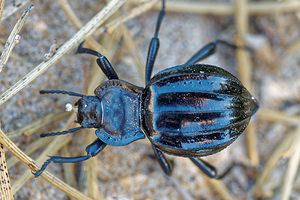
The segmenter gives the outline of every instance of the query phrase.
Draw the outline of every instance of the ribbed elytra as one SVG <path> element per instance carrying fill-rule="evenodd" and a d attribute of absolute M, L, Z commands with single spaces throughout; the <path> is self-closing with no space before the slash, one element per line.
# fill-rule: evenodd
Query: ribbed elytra
<path fill-rule="evenodd" d="M 144 91 L 142 107 L 144 111 L 144 128 L 147 135 L 153 144 L 157 145 L 161 149 L 171 154 L 182 156 L 200 156 L 212 154 L 221 150 L 227 146 L 241 134 L 249 123 L 250 118 L 257 108 L 256 100 L 252 96 L 237 78 L 225 71 L 219 74 L 220 68 L 214 66 L 202 65 L 182 66 L 177 66 L 161 72 L 155 76 L 150 81 Z M 207 68 L 211 69 L 208 72 Z"/>

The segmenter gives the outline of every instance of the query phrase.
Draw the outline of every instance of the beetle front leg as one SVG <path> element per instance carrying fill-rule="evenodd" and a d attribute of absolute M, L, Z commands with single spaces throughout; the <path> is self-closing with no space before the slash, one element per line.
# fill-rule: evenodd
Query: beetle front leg
<path fill-rule="evenodd" d="M 170 162 L 166 159 L 164 155 L 156 146 L 152 145 L 153 150 L 156 157 L 159 162 L 160 165 L 166 175 L 170 176 L 172 172 L 171 166 Z"/>
<path fill-rule="evenodd" d="M 145 72 L 146 78 L 146 85 L 151 78 L 151 76 L 155 60 L 159 47 L 159 43 L 158 34 L 162 20 L 164 16 L 165 12 L 165 0 L 162 0 L 162 8 L 160 12 L 158 17 L 155 31 L 154 36 L 151 41 L 148 52 L 146 64 L 146 74 Z"/>
<path fill-rule="evenodd" d="M 104 148 L 107 144 L 102 141 L 98 138 L 94 141 L 94 142 L 87 146 L 86 149 L 87 154 L 86 156 L 72 157 L 63 157 L 53 156 L 49 156 L 50 158 L 46 161 L 44 163 L 40 169 L 40 170 L 34 173 L 35 172 L 31 172 L 36 176 L 39 176 L 47 167 L 51 162 L 58 163 L 73 163 L 83 161 L 95 156 L 104 149 Z"/>
<path fill-rule="evenodd" d="M 119 79 L 117 74 L 110 63 L 107 58 L 98 52 L 94 50 L 87 48 L 82 47 L 84 43 L 84 40 L 78 47 L 76 53 L 83 53 L 93 55 L 98 57 L 97 62 L 97 63 L 101 69 L 108 79 Z"/>
<path fill-rule="evenodd" d="M 191 157 L 190 160 L 202 171 L 211 178 L 217 179 L 221 179 L 229 173 L 232 169 L 234 167 L 240 164 L 236 163 L 232 163 L 222 174 L 218 175 L 217 172 L 216 168 L 207 162 L 197 157 Z"/>

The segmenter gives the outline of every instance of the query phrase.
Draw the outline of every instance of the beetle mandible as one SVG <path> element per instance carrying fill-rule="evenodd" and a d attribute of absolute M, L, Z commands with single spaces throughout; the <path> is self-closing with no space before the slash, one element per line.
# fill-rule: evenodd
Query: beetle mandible
<path fill-rule="evenodd" d="M 198 157 L 214 154 L 222 150 L 232 143 L 246 128 L 252 116 L 258 108 L 258 102 L 248 91 L 237 78 L 225 70 L 216 66 L 201 64 L 195 64 L 214 53 L 218 44 L 223 44 L 236 49 L 237 46 L 222 40 L 217 40 L 208 44 L 202 48 L 184 64 L 172 67 L 164 70 L 151 77 L 152 71 L 159 46 L 158 34 L 165 11 L 165 0 L 162 0 L 162 8 L 159 14 L 154 34 L 149 47 L 146 64 L 146 88 L 138 87 L 119 79 L 117 74 L 106 57 L 94 50 L 82 47 L 83 41 L 79 46 L 76 52 L 97 56 L 97 63 L 108 79 L 94 90 L 95 96 L 91 96 L 60 90 L 41 90 L 41 94 L 57 93 L 80 97 L 80 99 L 74 104 L 78 106 L 77 120 L 79 127 L 60 132 L 42 134 L 43 137 L 70 133 L 85 128 L 96 128 L 97 139 L 86 147 L 86 155 L 77 157 L 65 157 L 51 156 L 34 175 L 39 176 L 51 162 L 60 163 L 72 163 L 86 160 L 96 155 L 104 149 L 106 145 L 117 146 L 126 145 L 137 140 L 147 137 L 151 143 L 155 155 L 166 175 L 171 175 L 171 166 L 164 154 L 168 154 L 190 158 L 199 168 L 210 177 L 218 179 L 223 177 L 229 170 L 219 176 L 213 166 Z"/>

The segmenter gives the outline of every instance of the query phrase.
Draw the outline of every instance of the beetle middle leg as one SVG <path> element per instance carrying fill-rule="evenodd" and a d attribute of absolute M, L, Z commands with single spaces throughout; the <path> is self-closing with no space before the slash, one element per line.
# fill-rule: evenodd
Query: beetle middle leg
<path fill-rule="evenodd" d="M 160 12 L 157 20 L 156 27 L 155 31 L 154 36 L 151 41 L 149 46 L 147 58 L 146 67 L 146 84 L 147 84 L 151 77 L 152 72 L 156 56 L 158 51 L 159 45 L 158 33 L 160 28 L 161 23 L 165 13 L 165 0 L 162 0 L 162 8 Z"/>
<path fill-rule="evenodd" d="M 160 165 L 166 175 L 170 176 L 172 171 L 170 162 L 166 159 L 164 155 L 156 146 L 152 145 L 153 150 L 156 157 L 159 162 Z"/>
<path fill-rule="evenodd" d="M 189 65 L 190 64 L 194 64 L 212 55 L 216 52 L 217 46 L 220 44 L 222 44 L 234 49 L 243 48 L 241 49 L 250 50 L 246 47 L 241 47 L 229 42 L 222 40 L 215 40 L 215 41 L 208 44 L 203 47 L 188 60 L 185 64 Z"/>
<path fill-rule="evenodd" d="M 119 79 L 117 74 L 110 63 L 107 58 L 98 52 L 94 50 L 88 48 L 84 48 L 82 47 L 84 42 L 84 40 L 78 47 L 76 53 L 84 53 L 96 56 L 98 57 L 97 62 L 97 63 L 101 69 L 108 79 Z"/>
<path fill-rule="evenodd" d="M 202 171 L 211 178 L 217 179 L 221 179 L 229 173 L 233 168 L 233 167 L 242 165 L 239 163 L 232 163 L 222 174 L 218 174 L 216 168 L 207 162 L 197 157 L 191 157 L 190 160 Z"/>
<path fill-rule="evenodd" d="M 36 176 L 39 176 L 46 168 L 51 162 L 58 163 L 73 163 L 83 161 L 95 156 L 105 148 L 107 144 L 102 141 L 98 138 L 94 141 L 94 142 L 87 146 L 86 149 L 87 155 L 83 156 L 75 157 L 66 157 L 50 156 L 50 158 L 46 161 L 44 163 L 40 169 L 40 170 L 34 173 L 32 173 Z"/>

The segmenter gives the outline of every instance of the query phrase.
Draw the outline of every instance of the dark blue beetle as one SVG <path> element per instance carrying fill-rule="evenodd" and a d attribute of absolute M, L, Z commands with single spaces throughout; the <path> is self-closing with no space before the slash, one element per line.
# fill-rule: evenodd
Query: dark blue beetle
<path fill-rule="evenodd" d="M 220 40 L 210 43 L 201 49 L 183 65 L 172 67 L 160 72 L 151 78 L 152 71 L 159 44 L 158 33 L 165 9 L 165 0 L 159 15 L 154 36 L 151 41 L 148 53 L 146 68 L 146 88 L 141 88 L 120 80 L 108 60 L 101 54 L 93 50 L 82 47 L 83 43 L 79 45 L 77 53 L 87 53 L 98 57 L 97 62 L 100 67 L 109 80 L 100 85 L 95 91 L 95 96 L 87 96 L 77 93 L 58 90 L 45 90 L 40 93 L 59 93 L 82 97 L 77 102 L 78 107 L 77 122 L 82 126 L 62 132 L 42 134 L 43 137 L 70 133 L 83 128 L 96 128 L 97 139 L 86 148 L 87 155 L 78 157 L 61 157 L 51 156 L 43 165 L 39 171 L 34 173 L 37 176 L 41 174 L 50 162 L 62 163 L 84 161 L 94 156 L 104 149 L 105 145 L 119 146 L 126 145 L 138 139 L 145 139 L 145 134 L 152 144 L 154 152 L 162 168 L 167 175 L 171 174 L 170 164 L 163 154 L 166 153 L 178 156 L 188 157 L 204 172 L 211 177 L 219 179 L 225 175 L 229 170 L 221 175 L 217 175 L 215 168 L 198 157 L 217 153 L 233 142 L 246 128 L 252 115 L 257 111 L 258 105 L 257 101 L 247 90 L 236 77 L 219 67 L 195 63 L 213 54 L 218 44 L 222 43 L 234 49 L 238 46 Z"/>

